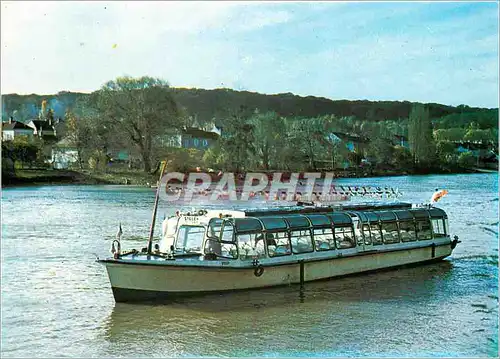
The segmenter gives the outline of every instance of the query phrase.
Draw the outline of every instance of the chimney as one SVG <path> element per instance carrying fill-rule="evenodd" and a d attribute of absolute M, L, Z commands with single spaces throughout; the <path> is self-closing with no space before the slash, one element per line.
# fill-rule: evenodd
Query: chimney
<path fill-rule="evenodd" d="M 13 118 L 11 115 L 9 118 L 9 124 L 12 124 L 13 120 Z"/>

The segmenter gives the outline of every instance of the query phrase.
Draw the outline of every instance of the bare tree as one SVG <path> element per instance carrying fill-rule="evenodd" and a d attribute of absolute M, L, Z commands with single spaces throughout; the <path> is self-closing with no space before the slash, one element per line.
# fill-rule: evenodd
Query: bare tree
<path fill-rule="evenodd" d="M 97 92 L 97 107 L 102 118 L 117 135 L 122 134 L 128 139 L 130 145 L 136 148 L 141 156 L 145 172 L 150 172 L 153 167 L 154 149 L 155 141 L 173 128 L 179 128 L 182 122 L 179 108 L 171 93 L 168 83 L 160 79 L 149 77 L 134 78 L 128 77 L 121 77 L 107 83 Z"/>

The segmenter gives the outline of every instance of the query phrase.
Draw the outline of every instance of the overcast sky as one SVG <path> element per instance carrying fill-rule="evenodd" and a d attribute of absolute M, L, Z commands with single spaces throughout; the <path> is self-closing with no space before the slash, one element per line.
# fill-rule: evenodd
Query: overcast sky
<path fill-rule="evenodd" d="M 335 99 L 402 100 L 488 107 L 498 107 L 499 89 L 499 55 L 498 2 L 367 2 L 237 2 L 85 2 L 1 1 L 1 93 L 27 93 L 52 94 L 63 90 L 89 92 L 99 88 L 107 81 L 123 75 L 138 76 L 148 75 L 165 79 L 174 87 L 219 88 L 254 91 L 268 94 L 289 92 L 303 96 L 312 95 Z"/>

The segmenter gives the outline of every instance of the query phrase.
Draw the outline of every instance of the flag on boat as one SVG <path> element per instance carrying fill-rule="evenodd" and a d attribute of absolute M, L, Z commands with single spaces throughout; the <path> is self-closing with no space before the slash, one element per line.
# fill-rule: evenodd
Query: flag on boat
<path fill-rule="evenodd" d="M 437 188 L 431 199 L 431 203 L 435 203 L 437 202 L 443 197 L 447 194 L 448 194 L 448 190 L 444 189 L 445 190 L 439 190 Z"/>

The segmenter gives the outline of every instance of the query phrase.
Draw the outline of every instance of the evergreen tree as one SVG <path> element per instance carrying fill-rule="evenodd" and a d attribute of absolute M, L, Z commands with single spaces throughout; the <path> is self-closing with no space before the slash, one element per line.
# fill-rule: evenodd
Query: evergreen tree
<path fill-rule="evenodd" d="M 435 145 L 433 140 L 432 127 L 428 109 L 423 104 L 415 104 L 410 112 L 409 121 L 409 126 L 408 130 L 410 150 L 413 158 L 413 162 L 416 168 L 422 169 L 432 165 L 435 159 Z"/>

